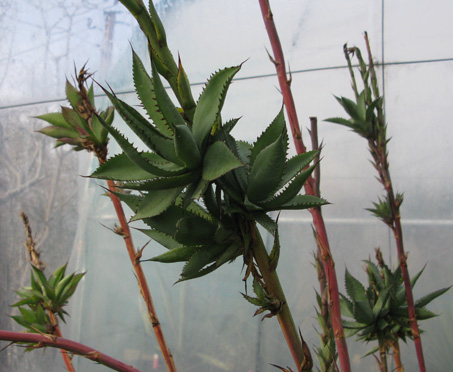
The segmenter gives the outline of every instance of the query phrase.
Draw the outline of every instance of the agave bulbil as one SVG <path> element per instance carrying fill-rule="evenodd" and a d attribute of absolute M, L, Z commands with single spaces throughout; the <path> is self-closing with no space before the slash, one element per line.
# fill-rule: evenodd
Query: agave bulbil
<path fill-rule="evenodd" d="M 77 76 L 77 88 L 67 80 L 66 82 L 66 98 L 72 107 L 62 107 L 61 112 L 49 113 L 36 117 L 45 121 L 51 125 L 46 127 L 38 131 L 41 133 L 56 139 L 55 148 L 66 144 L 73 146 L 74 151 L 87 150 L 96 154 L 99 159 L 105 159 L 107 155 L 108 132 L 100 122 L 102 120 L 107 123 L 112 123 L 114 118 L 114 111 L 113 107 L 109 107 L 105 110 L 97 113 L 95 107 L 93 84 L 86 90 L 85 83 L 91 76 L 83 66 Z"/>
<path fill-rule="evenodd" d="M 368 279 L 368 287 L 366 288 L 354 277 L 347 270 L 345 277 L 346 288 L 348 296 L 342 296 L 341 302 L 343 315 L 353 320 L 343 321 L 346 336 L 357 335 L 359 340 L 369 341 L 378 341 L 378 345 L 369 351 L 366 356 L 380 350 L 381 357 L 391 349 L 399 351 L 399 340 L 406 342 L 407 338 L 413 338 L 403 280 L 400 266 L 393 270 L 386 265 L 379 250 L 377 251 L 378 266 L 369 260 L 364 261 Z M 437 315 L 425 307 L 430 303 L 451 288 L 447 287 L 435 291 L 415 301 L 415 311 L 418 321 L 425 320 L 437 316 Z M 424 268 L 411 278 L 411 287 L 416 284 L 424 269 Z"/>

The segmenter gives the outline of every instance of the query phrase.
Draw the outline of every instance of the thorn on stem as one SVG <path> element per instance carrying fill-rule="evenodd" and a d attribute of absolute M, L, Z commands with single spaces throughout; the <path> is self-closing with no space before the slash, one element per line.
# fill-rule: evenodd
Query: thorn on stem
<path fill-rule="evenodd" d="M 275 66 L 277 67 L 279 64 L 280 63 L 276 61 L 272 56 L 266 48 L 266 51 L 270 60 L 274 65 Z"/>
<path fill-rule="evenodd" d="M 150 241 L 148 241 L 143 247 L 136 252 L 135 259 L 135 263 L 134 261 L 135 265 L 136 265 L 140 264 L 140 260 L 142 256 L 143 251 L 147 245 L 148 245 Z"/>

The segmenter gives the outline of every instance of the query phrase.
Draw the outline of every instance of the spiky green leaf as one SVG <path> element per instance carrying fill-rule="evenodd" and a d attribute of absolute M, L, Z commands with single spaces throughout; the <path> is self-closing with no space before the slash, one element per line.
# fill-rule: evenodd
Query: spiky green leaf
<path fill-rule="evenodd" d="M 367 299 L 366 292 L 364 287 L 356 278 L 352 276 L 348 270 L 346 268 L 345 277 L 345 284 L 346 290 L 352 302 L 361 301 L 367 301 Z"/>
<path fill-rule="evenodd" d="M 261 202 L 256 202 L 259 206 L 266 210 L 278 210 L 282 209 L 284 205 L 291 202 L 297 195 L 301 190 L 303 186 L 313 171 L 315 167 L 315 165 L 302 172 L 296 176 L 288 186 L 274 197 L 268 200 Z M 313 200 L 313 202 L 319 202 L 319 200 Z"/>
<path fill-rule="evenodd" d="M 256 158 L 265 148 L 274 143 L 279 136 L 286 130 L 286 125 L 284 117 L 283 106 L 280 111 L 274 120 L 258 138 L 254 144 L 251 151 L 250 158 L 250 165 L 252 166 Z"/>
<path fill-rule="evenodd" d="M 429 294 L 424 296 L 416 301 L 415 303 L 415 307 L 424 307 L 427 305 L 435 299 L 448 291 L 451 287 L 451 286 L 434 291 Z"/>
<path fill-rule="evenodd" d="M 47 114 L 42 115 L 35 117 L 37 118 L 45 121 L 54 126 L 58 127 L 71 129 L 73 128 L 65 119 L 61 113 L 49 113 Z"/>
<path fill-rule="evenodd" d="M 276 191 L 280 183 L 284 170 L 286 155 L 286 133 L 282 133 L 274 142 L 265 148 L 257 155 L 250 171 L 248 182 L 247 193 L 248 199 L 254 202 L 266 200 Z"/>
<path fill-rule="evenodd" d="M 109 126 L 101 117 L 99 117 L 100 121 L 109 132 L 114 138 L 128 157 L 133 162 L 147 172 L 153 174 L 157 176 L 172 176 L 180 174 L 184 171 L 180 168 L 176 167 L 173 171 L 166 170 L 156 164 L 150 161 L 148 156 L 144 155 L 144 153 L 140 152 L 117 130 L 113 126 Z"/>
<path fill-rule="evenodd" d="M 217 179 L 236 168 L 243 166 L 243 164 L 232 152 L 224 142 L 217 141 L 210 145 L 207 149 L 206 153 L 203 160 L 203 167 L 202 178 L 207 181 L 213 181 Z"/>
<path fill-rule="evenodd" d="M 66 80 L 66 85 L 65 89 L 67 98 L 72 107 L 76 110 L 78 109 L 80 104 L 81 104 L 82 100 L 77 89 Z"/>
<path fill-rule="evenodd" d="M 200 163 L 202 159 L 199 148 L 192 133 L 192 131 L 189 126 L 185 125 L 176 125 L 174 129 L 175 130 L 174 143 L 175 152 L 177 156 L 185 166 L 189 169 L 193 169 L 197 167 Z"/>
<path fill-rule="evenodd" d="M 59 139 L 62 138 L 69 138 L 76 139 L 80 137 L 79 132 L 78 132 L 74 129 L 65 128 L 61 127 L 49 126 L 39 130 L 38 132 L 53 138 Z"/>
<path fill-rule="evenodd" d="M 168 137 L 172 137 L 173 133 L 163 118 L 162 114 L 158 108 L 151 77 L 148 74 L 142 62 L 134 50 L 132 50 L 133 56 L 133 75 L 134 83 L 138 96 L 150 118 L 160 133 Z"/>
<path fill-rule="evenodd" d="M 168 95 L 163 85 L 156 68 L 155 64 L 156 60 L 153 60 L 152 67 L 152 79 L 154 91 L 155 96 L 158 108 L 162 114 L 165 121 L 171 131 L 173 132 L 176 125 L 185 125 L 185 121 L 176 107 Z"/>
<path fill-rule="evenodd" d="M 178 187 L 172 189 L 156 190 L 147 194 L 143 198 L 140 202 L 138 207 L 137 212 L 132 218 L 132 220 L 136 220 L 153 217 L 158 215 L 165 211 L 175 200 L 180 193 L 184 187 Z"/>
<path fill-rule="evenodd" d="M 165 263 L 169 263 L 184 262 L 189 260 L 193 256 L 195 252 L 201 249 L 199 246 L 179 246 L 168 251 L 162 254 L 152 258 L 148 260 L 142 260 L 145 261 L 149 261 Z"/>
<path fill-rule="evenodd" d="M 324 199 L 310 195 L 296 195 L 291 201 L 281 206 L 280 209 L 285 210 L 296 210 L 307 209 L 311 208 L 320 207 L 329 203 Z"/>
<path fill-rule="evenodd" d="M 193 254 L 184 267 L 181 276 L 181 280 L 186 280 L 196 278 L 207 274 L 213 271 L 217 268 L 215 264 L 213 264 L 218 256 L 221 254 L 226 247 L 219 245 L 215 245 L 208 247 L 203 247 Z"/>
<path fill-rule="evenodd" d="M 155 230 L 151 229 L 137 229 L 148 236 L 166 248 L 170 250 L 177 249 L 175 248 L 180 248 L 184 245 L 177 241 L 173 238 L 173 237 L 160 231 Z"/>
<path fill-rule="evenodd" d="M 155 176 L 146 171 L 131 160 L 124 152 L 111 158 L 106 162 L 98 167 L 90 176 L 90 177 L 94 178 L 107 179 L 119 181 L 133 181 L 146 180 Z M 142 156 L 147 156 L 144 152 Z"/>
<path fill-rule="evenodd" d="M 193 134 L 197 143 L 201 149 L 204 148 L 206 139 L 209 134 L 221 111 L 227 91 L 235 74 L 240 70 L 241 66 L 233 66 L 235 67 L 226 68 L 219 71 L 212 75 L 205 87 L 198 101 L 193 120 Z"/>

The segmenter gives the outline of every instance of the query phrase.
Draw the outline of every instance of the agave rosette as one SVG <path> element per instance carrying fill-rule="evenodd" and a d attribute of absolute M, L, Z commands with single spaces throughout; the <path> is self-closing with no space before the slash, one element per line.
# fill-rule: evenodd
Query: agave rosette
<path fill-rule="evenodd" d="M 392 270 L 381 260 L 378 266 L 369 260 L 365 260 L 366 270 L 368 277 L 368 287 L 366 288 L 353 276 L 346 269 L 345 284 L 348 296 L 341 296 L 341 310 L 344 316 L 353 320 L 343 320 L 346 337 L 357 335 L 359 340 L 369 341 L 382 340 L 395 340 L 402 339 L 405 343 L 407 338 L 413 338 L 408 311 L 404 285 L 400 266 Z M 415 311 L 418 322 L 438 316 L 426 308 L 429 303 L 449 290 L 452 287 L 446 287 L 429 293 L 415 301 Z M 424 268 L 411 278 L 411 287 L 414 287 L 424 270 Z M 370 355 L 378 350 L 380 346 L 376 346 L 364 355 Z"/>
<path fill-rule="evenodd" d="M 315 159 L 316 151 L 288 158 L 288 138 L 283 109 L 253 145 L 235 139 L 230 133 L 239 120 L 235 119 L 222 123 L 221 112 L 232 79 L 240 69 L 240 65 L 219 70 L 210 77 L 197 103 L 193 102 L 189 81 L 180 62 L 177 71 L 177 77 L 171 81 L 162 71 L 162 61 L 152 48 L 151 53 L 151 77 L 138 56 L 133 50 L 133 77 L 136 93 L 148 117 L 144 117 L 139 111 L 120 99 L 112 92 L 104 90 L 118 113 L 146 147 L 147 151 L 140 151 L 114 127 L 100 118 L 100 122 L 118 143 L 123 152 L 106 161 L 91 176 L 95 178 L 120 181 L 122 188 L 135 191 L 131 194 L 118 192 L 118 196 L 134 210 L 133 220 L 143 220 L 151 229 L 141 230 L 169 250 L 151 260 L 163 262 L 186 262 L 180 279 L 184 280 L 204 275 L 247 251 L 250 239 L 247 223 L 257 221 L 274 235 L 278 224 L 266 213 L 283 209 L 304 209 L 324 205 L 326 201 L 316 197 L 299 194 L 314 168 L 310 163 Z M 170 84 L 182 108 L 176 106 L 167 93 L 159 74 L 165 77 Z"/>
<path fill-rule="evenodd" d="M 238 120 L 221 123 L 221 111 L 227 91 L 235 74 L 239 71 L 240 66 L 226 68 L 213 74 L 207 83 L 196 105 L 192 119 L 173 104 L 164 87 L 155 67 L 152 63 L 152 78 L 148 74 L 140 58 L 133 51 L 133 77 L 137 94 L 151 122 L 136 110 L 105 89 L 107 95 L 122 118 L 149 150 L 141 152 L 116 129 L 101 119 L 101 122 L 122 148 L 123 152 L 104 163 L 93 173 L 91 177 L 121 181 L 122 187 L 140 192 L 132 195 L 118 193 L 119 197 L 129 205 L 135 213 L 131 220 L 142 220 L 152 228 L 143 232 L 166 247 L 169 251 L 151 260 L 165 262 L 187 261 L 181 276 L 182 280 L 204 275 L 246 251 L 247 243 L 242 224 L 247 220 L 257 221 L 273 234 L 276 230 L 276 222 L 265 213 L 285 209 L 304 209 L 319 206 L 327 203 L 321 198 L 298 194 L 315 167 L 310 165 L 317 153 L 311 152 L 287 159 L 288 139 L 283 109 L 253 145 L 235 139 L 231 133 Z M 178 78 L 179 92 L 183 92 L 191 87 L 180 64 Z"/>
<path fill-rule="evenodd" d="M 312 173 L 316 165 L 310 165 L 317 155 L 317 150 L 297 155 L 288 159 L 287 153 L 289 145 L 283 108 L 273 121 L 252 145 L 241 141 L 237 141 L 227 132 L 223 132 L 229 146 L 234 149 L 235 154 L 244 162 L 245 166 L 233 170 L 215 182 L 225 191 L 224 209 L 225 213 L 239 213 L 250 219 L 255 220 L 273 234 L 277 227 L 276 222 L 267 215 L 268 212 L 284 210 L 297 210 L 318 207 L 327 203 L 324 199 L 300 193 L 301 189 Z"/>
<path fill-rule="evenodd" d="M 141 191 L 145 194 L 138 203 L 134 219 L 148 218 L 158 215 L 167 209 L 184 190 L 184 205 L 187 206 L 191 200 L 199 198 L 209 184 L 233 169 L 243 166 L 242 162 L 237 158 L 223 141 L 212 141 L 211 132 L 220 115 L 226 93 L 230 83 L 240 66 L 223 69 L 212 76 L 201 95 L 195 110 L 192 123 L 188 121 L 173 103 L 167 93 L 154 66 L 152 79 L 147 73 L 137 54 L 133 53 L 133 61 L 134 83 L 141 102 L 152 122 L 143 117 L 137 110 L 118 98 L 112 93 L 105 91 L 121 117 L 147 147 L 149 151 L 139 152 L 117 129 L 100 120 L 122 148 L 123 153 L 110 159 L 93 173 L 91 177 L 122 181 L 124 188 Z M 188 84 L 184 71 L 180 68 L 179 85 L 183 87 Z"/>

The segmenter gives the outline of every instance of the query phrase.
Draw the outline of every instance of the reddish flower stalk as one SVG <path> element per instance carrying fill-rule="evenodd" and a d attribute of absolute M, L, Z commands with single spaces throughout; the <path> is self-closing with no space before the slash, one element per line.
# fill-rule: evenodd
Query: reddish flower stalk
<path fill-rule="evenodd" d="M 0 340 L 9 341 L 15 343 L 19 342 L 36 344 L 35 348 L 49 347 L 58 348 L 74 354 L 79 355 L 96 362 L 104 365 L 116 371 L 125 372 L 140 372 L 139 370 L 133 367 L 115 359 L 88 346 L 63 338 L 52 335 L 16 332 L 0 330 Z"/>
<path fill-rule="evenodd" d="M 380 143 L 374 143 L 369 140 L 370 149 L 375 161 L 375 165 L 380 177 L 380 180 L 386 190 L 391 211 L 392 217 L 392 222 L 389 226 L 393 232 L 396 244 L 401 271 L 405 287 L 405 291 L 411 328 L 417 356 L 420 372 L 426 372 L 424 357 L 419 328 L 417 322 L 411 283 L 407 265 L 407 259 L 403 243 L 403 234 L 401 224 L 401 219 L 399 205 L 392 185 L 389 168 L 389 164 L 387 155 L 388 153 L 386 148 L 387 140 L 385 136 L 385 122 L 383 110 L 378 110 L 378 118 L 382 127 L 384 128 L 384 137 Z M 379 96 L 376 75 L 368 37 L 365 31 L 365 39 L 369 60 L 369 68 L 373 91 L 376 100 Z"/>
<path fill-rule="evenodd" d="M 145 302 L 149 319 L 153 327 L 154 332 L 165 361 L 169 372 L 177 372 L 173 357 L 166 343 L 164 335 L 158 318 L 155 309 L 149 288 L 142 267 L 140 263 L 141 251 L 136 251 L 132 239 L 130 230 L 122 206 L 121 202 L 114 192 L 117 192 L 114 181 L 107 180 L 108 188 L 111 192 L 109 194 L 115 209 L 120 225 L 120 229 L 118 233 L 123 237 L 131 262 L 133 266 L 141 294 Z M 99 158 L 100 165 L 104 161 L 100 158 Z"/>
<path fill-rule="evenodd" d="M 70 355 L 68 354 L 66 350 L 62 349 L 60 349 L 61 354 L 65 365 L 67 370 L 70 372 L 76 372 L 74 367 L 72 363 L 72 359 Z M 55 324 L 53 328 L 53 334 L 58 337 L 62 338 L 62 333 L 58 324 L 58 321 L 53 313 L 49 310 L 47 312 L 51 320 L 52 324 Z"/>
<path fill-rule="evenodd" d="M 310 210 L 319 241 L 321 251 L 323 266 L 327 277 L 330 303 L 331 307 L 331 319 L 336 342 L 340 365 L 342 372 L 350 372 L 351 369 L 347 345 L 345 340 L 341 317 L 338 284 L 333 259 L 331 253 L 324 221 L 320 209 L 314 208 Z M 268 0 L 259 0 L 260 5 L 266 29 L 269 37 L 273 52 L 273 62 L 276 68 L 279 82 L 295 145 L 298 154 L 306 152 L 306 148 L 303 141 L 297 116 L 294 101 L 290 87 L 290 83 L 287 79 L 284 57 L 282 49 Z M 315 195 L 314 180 L 310 177 L 304 186 L 306 194 Z"/>
<path fill-rule="evenodd" d="M 153 328 L 156 338 L 169 372 L 177 372 L 173 357 L 166 343 L 162 329 L 155 310 L 148 284 L 140 263 L 142 251 L 135 249 L 131 234 L 120 199 L 114 193 L 118 191 L 113 181 L 107 179 L 109 194 L 115 209 L 120 226 L 116 232 L 123 237 L 130 260 L 134 269 L 140 292 L 146 304 L 148 316 Z M 96 113 L 96 109 L 92 106 L 88 98 L 87 91 L 84 84 L 87 77 L 86 71 L 83 68 L 78 78 L 80 92 L 86 120 L 90 119 Z M 108 150 L 107 142 L 100 148 L 94 147 L 93 151 L 98 159 L 100 165 L 106 162 Z"/>

